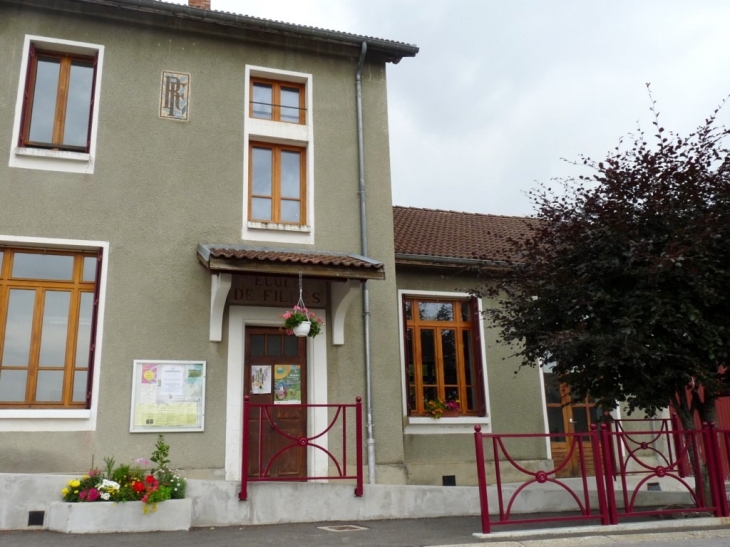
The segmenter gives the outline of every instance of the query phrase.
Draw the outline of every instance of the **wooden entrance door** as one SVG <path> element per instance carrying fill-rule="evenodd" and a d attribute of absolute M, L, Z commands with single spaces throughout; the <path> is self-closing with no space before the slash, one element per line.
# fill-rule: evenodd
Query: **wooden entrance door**
<path fill-rule="evenodd" d="M 560 382 L 557 375 L 547 370 L 543 370 L 549 433 L 575 433 L 588 432 L 592 423 L 597 423 L 598 419 L 597 409 L 589 397 L 583 401 L 576 401 L 572 400 L 569 387 L 565 384 Z M 551 454 L 555 466 L 560 466 L 568 454 L 573 437 L 554 436 L 550 438 Z M 580 455 L 577 445 L 569 462 L 556 476 L 560 477 L 577 477 L 581 475 Z M 588 436 L 582 437 L 585 459 L 586 471 L 588 475 L 595 475 L 595 468 L 593 460 L 593 447 Z"/>
<path fill-rule="evenodd" d="M 251 407 L 249 418 L 249 453 L 248 470 L 249 476 L 259 476 L 259 459 L 263 473 L 271 459 L 281 450 L 288 446 L 296 445 L 296 439 L 307 436 L 306 409 L 295 404 L 306 404 L 306 339 L 284 334 L 277 328 L 246 328 L 244 392 L 253 404 L 274 404 L 274 407 Z M 275 459 L 265 476 L 275 478 L 303 478 L 307 476 L 307 462 L 306 447 L 295 446 L 286 450 Z"/>

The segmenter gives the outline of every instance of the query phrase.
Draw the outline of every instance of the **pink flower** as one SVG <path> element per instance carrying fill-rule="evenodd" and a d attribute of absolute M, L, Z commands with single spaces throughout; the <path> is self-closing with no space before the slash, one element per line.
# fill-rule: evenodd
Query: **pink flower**
<path fill-rule="evenodd" d="M 292 315 L 293 314 L 289 311 L 288 311 L 281 316 L 285 319 L 289 319 Z"/>
<path fill-rule="evenodd" d="M 291 329 L 286 329 L 286 334 L 289 335 L 293 335 L 293 330 Z"/>
<path fill-rule="evenodd" d="M 101 496 L 99 492 L 96 488 L 92 488 L 88 490 L 88 501 L 92 502 L 96 500 Z"/>
<path fill-rule="evenodd" d="M 83 491 L 79 493 L 79 499 L 82 500 L 86 500 L 87 495 L 87 491 Z"/>

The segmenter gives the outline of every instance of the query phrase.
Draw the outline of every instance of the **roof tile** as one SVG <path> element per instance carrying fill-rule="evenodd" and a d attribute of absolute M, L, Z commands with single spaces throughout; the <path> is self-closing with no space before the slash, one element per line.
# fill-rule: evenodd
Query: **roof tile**
<path fill-rule="evenodd" d="M 510 262 L 516 259 L 507 242 L 507 238 L 518 239 L 526 237 L 530 232 L 530 227 L 539 221 L 533 218 L 504 216 L 394 206 L 395 254 L 443 258 L 487 260 L 499 262 Z"/>

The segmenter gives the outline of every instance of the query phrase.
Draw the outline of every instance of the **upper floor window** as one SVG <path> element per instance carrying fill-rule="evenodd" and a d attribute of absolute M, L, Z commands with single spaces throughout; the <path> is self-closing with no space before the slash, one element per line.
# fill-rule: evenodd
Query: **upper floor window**
<path fill-rule="evenodd" d="M 430 299 L 415 297 L 406 297 L 403 301 L 403 314 L 405 321 L 405 360 L 409 411 L 411 416 L 430 416 L 429 407 L 436 401 L 459 407 L 453 414 L 473 416 L 484 415 L 484 396 L 481 375 L 480 352 L 476 339 L 478 331 L 478 321 L 472 319 L 476 316 L 476 302 L 472 300 L 442 299 Z"/>
<path fill-rule="evenodd" d="M 85 152 L 89 152 L 96 66 L 96 56 L 92 57 L 62 52 L 39 50 L 31 43 L 19 142 L 20 146 Z"/>
<path fill-rule="evenodd" d="M 0 248 L 0 408 L 89 408 L 94 351 L 95 324 L 98 302 L 96 295 L 101 260 L 100 253 L 88 252 L 42 251 L 30 249 Z"/>
<path fill-rule="evenodd" d="M 9 167 L 90 174 L 94 172 L 104 49 L 103 45 L 38 36 L 26 35 L 22 54 L 10 153 Z"/>
<path fill-rule="evenodd" d="M 296 224 L 305 224 L 305 159 L 306 155 L 304 148 L 264 143 L 250 143 L 250 202 L 251 220 L 265 222 Z"/>
<path fill-rule="evenodd" d="M 259 78 L 252 78 L 250 96 L 250 117 L 299 124 L 305 124 L 305 100 L 304 85 L 291 82 L 283 82 Z"/>

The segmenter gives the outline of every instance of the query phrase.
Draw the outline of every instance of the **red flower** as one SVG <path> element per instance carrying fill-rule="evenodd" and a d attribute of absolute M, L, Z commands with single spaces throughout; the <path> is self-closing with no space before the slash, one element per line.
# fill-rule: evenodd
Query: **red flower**
<path fill-rule="evenodd" d="M 156 481 L 156 480 L 153 475 L 147 475 L 145 478 L 145 482 L 150 485 L 153 485 Z"/>
<path fill-rule="evenodd" d="M 138 481 L 134 481 L 132 484 L 132 488 L 135 492 L 139 493 L 144 491 L 145 487 L 143 483 Z"/>

